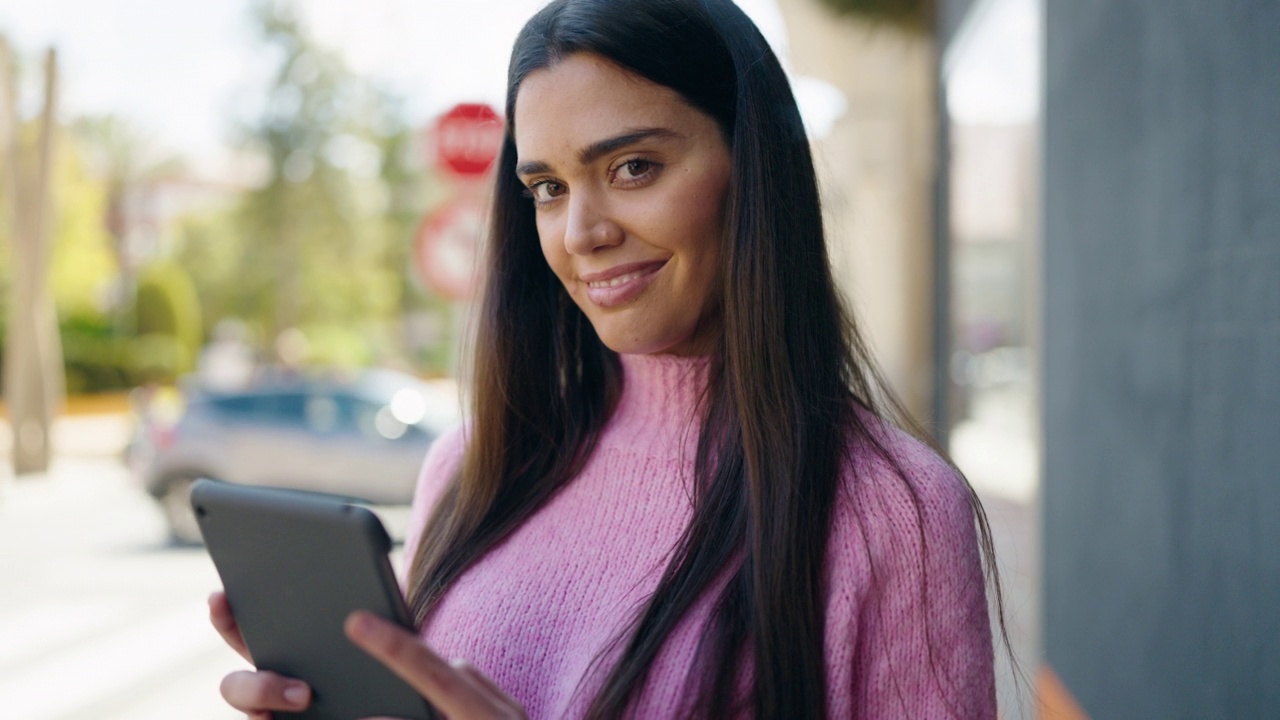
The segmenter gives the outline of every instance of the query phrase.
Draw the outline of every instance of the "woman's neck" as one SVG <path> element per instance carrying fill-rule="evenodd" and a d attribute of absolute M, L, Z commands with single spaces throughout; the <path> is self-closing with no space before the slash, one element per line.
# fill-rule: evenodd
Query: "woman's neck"
<path fill-rule="evenodd" d="M 610 423 L 611 428 L 622 431 L 618 438 L 625 441 L 628 435 L 638 438 L 650 436 L 697 438 L 697 431 L 704 416 L 706 395 L 712 360 L 711 356 L 677 356 L 665 355 L 619 355 L 623 372 L 623 392 Z"/>

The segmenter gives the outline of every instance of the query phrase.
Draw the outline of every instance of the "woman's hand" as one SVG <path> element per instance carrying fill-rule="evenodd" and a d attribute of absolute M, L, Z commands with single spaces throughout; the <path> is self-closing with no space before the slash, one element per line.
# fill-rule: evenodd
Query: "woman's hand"
<path fill-rule="evenodd" d="M 252 663 L 252 659 L 233 615 L 225 591 L 216 591 L 209 596 L 208 600 L 210 611 L 210 621 L 224 641 L 245 660 Z"/>
<path fill-rule="evenodd" d="M 303 682 L 283 677 L 274 673 L 257 671 L 236 671 L 225 676 L 220 687 L 221 694 L 229 705 L 247 714 L 249 720 L 270 720 L 272 710 L 299 712 L 310 704 L 310 688 Z M 248 662 L 252 660 L 231 611 L 225 593 L 218 591 L 209 596 L 210 621 L 227 644 Z"/>
<path fill-rule="evenodd" d="M 430 650 L 413 634 L 368 612 L 358 611 L 348 617 L 344 629 L 349 639 L 385 665 L 419 692 L 436 708 L 451 720 L 462 720 L 526 718 L 522 708 L 487 677 L 465 662 L 448 663 Z"/>

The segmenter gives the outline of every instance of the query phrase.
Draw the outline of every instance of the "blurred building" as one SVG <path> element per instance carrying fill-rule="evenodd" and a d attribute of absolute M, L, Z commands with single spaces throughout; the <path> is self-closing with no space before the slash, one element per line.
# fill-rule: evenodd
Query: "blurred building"
<path fill-rule="evenodd" d="M 199 174 L 180 167 L 140 178 L 126 186 L 115 217 L 111 220 L 112 230 L 121 233 L 130 268 L 136 268 L 150 259 L 169 254 L 173 249 L 175 222 L 183 217 L 219 211 L 227 208 L 239 200 L 244 191 L 261 184 L 263 172 L 251 158 L 243 158 L 237 167 L 205 166 Z"/>
<path fill-rule="evenodd" d="M 1036 129 L 1030 122 L 1021 124 L 995 125 L 953 124 L 951 131 L 950 186 L 951 300 L 952 335 L 949 380 L 965 398 L 984 387 L 1009 382 L 1030 383 L 1026 363 L 1016 369 L 1011 362 L 1001 363 L 998 358 L 1025 354 L 1030 341 L 1032 297 L 1039 290 L 1033 274 L 1031 249 L 1037 238 L 1034 194 L 1039 186 Z M 947 414 L 954 423 L 969 417 L 968 403 L 963 400 Z M 1003 349 L 1014 349 L 1015 354 L 990 355 Z"/>

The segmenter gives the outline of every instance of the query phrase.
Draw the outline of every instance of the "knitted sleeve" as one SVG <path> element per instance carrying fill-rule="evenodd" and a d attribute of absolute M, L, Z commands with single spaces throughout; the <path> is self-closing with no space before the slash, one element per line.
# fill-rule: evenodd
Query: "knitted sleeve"
<path fill-rule="evenodd" d="M 426 455 L 420 471 L 413 500 L 404 544 L 405 572 L 403 577 L 407 577 L 407 566 L 411 563 L 428 520 L 447 484 L 459 470 L 465 445 L 465 432 L 463 426 L 458 426 L 442 434 L 433 442 Z"/>
<path fill-rule="evenodd" d="M 996 718 L 992 641 L 984 579 L 973 513 L 963 479 L 928 447 L 895 430 L 888 445 L 898 467 L 871 453 L 861 453 L 843 540 L 833 550 L 848 554 L 843 563 L 863 578 L 845 578 L 859 588 L 832 597 L 835 604 L 845 597 L 850 606 L 834 610 L 847 613 L 846 640 L 853 641 L 845 680 L 850 691 L 848 698 L 833 698 L 832 714 L 865 718 L 954 718 L 961 720 Z"/>

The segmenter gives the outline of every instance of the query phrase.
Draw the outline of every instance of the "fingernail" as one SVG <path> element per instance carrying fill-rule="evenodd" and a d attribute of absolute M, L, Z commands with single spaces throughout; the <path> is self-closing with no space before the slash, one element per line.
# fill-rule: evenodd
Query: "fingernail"
<path fill-rule="evenodd" d="M 359 611 L 355 611 L 349 616 L 347 622 L 347 630 L 350 635 L 357 637 L 365 637 L 368 633 L 370 629 L 370 624 L 367 616 Z"/>
<path fill-rule="evenodd" d="M 308 695 L 308 689 L 304 684 L 298 683 L 291 683 L 284 688 L 283 695 L 285 700 L 294 705 L 302 705 L 307 701 Z"/>

